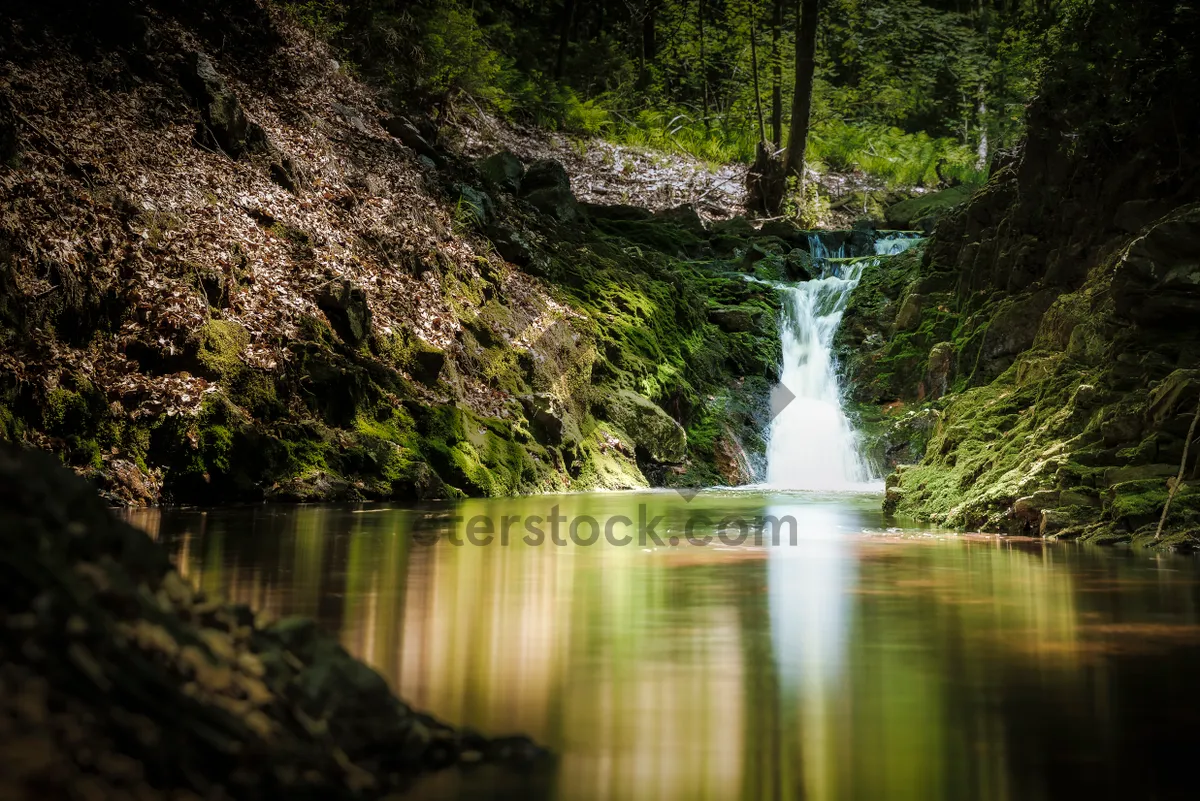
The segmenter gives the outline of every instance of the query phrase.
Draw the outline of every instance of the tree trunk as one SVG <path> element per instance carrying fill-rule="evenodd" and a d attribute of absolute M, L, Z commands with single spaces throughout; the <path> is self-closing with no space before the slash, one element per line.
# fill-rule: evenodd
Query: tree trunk
<path fill-rule="evenodd" d="M 557 53 L 553 77 L 557 80 L 561 79 L 563 75 L 570 34 L 570 29 L 573 22 L 575 10 L 575 0 L 565 0 L 562 16 Z"/>
<path fill-rule="evenodd" d="M 760 88 L 756 41 L 756 31 L 753 17 L 750 22 L 750 37 L 755 104 L 760 138 L 760 142 L 766 142 L 766 136 Z"/>
<path fill-rule="evenodd" d="M 780 40 L 784 14 L 784 0 L 774 0 L 774 15 L 772 23 L 772 46 L 771 53 L 772 75 L 772 101 L 771 116 L 772 140 L 777 150 L 782 147 L 782 62 L 780 50 Z"/>
<path fill-rule="evenodd" d="M 707 131 L 709 124 L 709 110 L 708 81 L 705 51 L 704 4 L 704 0 L 697 0 L 697 7 L 699 31 L 699 49 L 700 71 L 702 83 L 702 115 L 704 125 Z"/>
<path fill-rule="evenodd" d="M 798 181 L 803 185 L 807 139 L 809 128 L 815 65 L 815 52 L 820 0 L 800 0 L 800 14 L 796 44 L 796 65 L 795 88 L 785 167 L 786 175 L 797 177 Z"/>

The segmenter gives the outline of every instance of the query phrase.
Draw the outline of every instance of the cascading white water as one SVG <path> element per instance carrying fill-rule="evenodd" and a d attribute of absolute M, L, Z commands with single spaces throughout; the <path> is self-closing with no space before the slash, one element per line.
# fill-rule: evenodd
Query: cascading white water
<path fill-rule="evenodd" d="M 782 360 L 780 382 L 796 397 L 774 417 L 769 434 L 767 481 L 772 486 L 788 489 L 830 490 L 878 490 L 878 479 L 859 451 L 857 435 L 844 411 L 832 351 L 833 340 L 852 291 L 859 281 L 867 261 L 842 262 L 830 260 L 844 258 L 844 245 L 831 255 L 818 235 L 810 236 L 810 252 L 820 272 L 820 278 L 780 288 L 785 298 L 781 328 Z M 917 240 L 903 235 L 877 240 L 875 248 L 876 255 L 895 255 Z"/>

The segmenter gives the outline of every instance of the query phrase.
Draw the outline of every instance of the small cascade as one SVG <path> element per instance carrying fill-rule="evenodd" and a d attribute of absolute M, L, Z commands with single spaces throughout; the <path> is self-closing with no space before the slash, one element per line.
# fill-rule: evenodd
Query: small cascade
<path fill-rule="evenodd" d="M 846 260 L 844 242 L 831 252 L 820 235 L 812 234 L 809 242 L 814 264 L 820 271 L 817 279 L 779 288 L 785 298 L 781 328 L 782 360 L 780 382 L 796 397 L 775 416 L 769 432 L 767 480 L 771 486 L 787 489 L 828 490 L 878 490 L 878 479 L 860 453 L 857 434 L 844 410 L 832 351 L 833 341 L 853 289 L 857 286 L 868 260 Z M 920 240 L 918 236 L 900 232 L 875 240 L 874 253 L 879 256 L 896 255 Z"/>

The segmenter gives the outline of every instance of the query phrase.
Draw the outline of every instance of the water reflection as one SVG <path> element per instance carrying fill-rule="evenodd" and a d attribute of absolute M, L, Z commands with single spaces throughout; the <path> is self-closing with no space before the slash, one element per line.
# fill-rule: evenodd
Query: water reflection
<path fill-rule="evenodd" d="M 563 758 L 550 784 L 495 774 L 442 773 L 417 788 L 425 798 L 698 799 L 1029 799 L 1077 797 L 1193 798 L 1187 758 L 1200 743 L 1193 686 L 1200 669 L 1200 576 L 1195 559 L 981 538 L 886 534 L 872 498 L 704 493 L 690 504 L 661 492 L 468 501 L 449 507 L 399 509 L 314 507 L 137 513 L 136 521 L 170 544 L 182 571 L 203 588 L 275 613 L 314 615 L 354 652 L 378 668 L 405 698 L 445 719 L 492 733 L 524 731 L 555 748 Z M 728 514 L 796 520 L 795 543 L 784 533 L 778 547 L 669 545 L 670 538 L 717 534 L 717 521 Z M 630 545 L 572 543 L 568 523 L 585 514 L 602 523 L 616 514 L 632 519 Z M 562 544 L 528 544 L 517 533 L 532 514 L 547 519 L 559 513 Z M 453 545 L 478 515 L 493 520 L 496 541 L 487 546 Z M 506 547 L 498 543 L 501 520 L 521 516 Z M 639 504 L 658 539 L 638 539 Z M 433 544 L 414 543 L 414 532 L 441 534 Z"/>

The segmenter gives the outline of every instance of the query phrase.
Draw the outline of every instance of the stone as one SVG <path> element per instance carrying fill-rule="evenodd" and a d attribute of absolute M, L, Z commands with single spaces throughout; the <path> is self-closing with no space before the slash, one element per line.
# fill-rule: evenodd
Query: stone
<path fill-rule="evenodd" d="M 1060 503 L 1060 492 L 1051 490 L 1040 490 L 1031 495 L 1019 498 L 1013 503 L 1012 510 L 1014 516 L 1031 523 L 1039 521 L 1042 510 L 1056 506 Z"/>
<path fill-rule="evenodd" d="M 200 106 L 202 118 L 197 135 L 198 140 L 217 147 L 232 158 L 237 158 L 246 148 L 249 123 L 236 95 L 228 86 L 207 55 L 197 51 L 189 54 L 185 62 L 183 81 L 186 88 Z"/>
<path fill-rule="evenodd" d="M 561 163 L 547 158 L 532 163 L 527 170 L 521 185 L 521 194 L 530 205 L 560 222 L 571 222 L 577 219 L 579 215 L 577 202 L 571 190 L 569 177 Z"/>
<path fill-rule="evenodd" d="M 761 313 L 760 310 L 741 306 L 723 306 L 709 309 L 708 316 L 709 320 L 725 331 L 731 333 L 739 333 L 753 331 L 757 326 L 757 320 Z"/>
<path fill-rule="evenodd" d="M 520 190 L 525 173 L 525 167 L 521 160 L 507 150 L 492 154 L 478 163 L 478 168 L 485 179 L 495 187 L 516 195 Z"/>
<path fill-rule="evenodd" d="M 1075 516 L 1067 509 L 1045 509 L 1040 512 L 1038 530 L 1039 536 L 1045 538 L 1061 534 L 1064 530 L 1077 523 Z"/>
<path fill-rule="evenodd" d="M 413 353 L 410 373 L 419 381 L 428 386 L 432 386 L 438 382 L 445 365 L 446 357 L 443 351 L 428 346 L 420 347 Z"/>
<path fill-rule="evenodd" d="M 528 240 L 521 232 L 514 228 L 500 223 L 495 223 L 487 229 L 488 237 L 501 257 L 519 267 L 526 267 L 533 261 L 534 253 Z"/>
<path fill-rule="evenodd" d="M 1105 470 L 1103 476 L 1104 485 L 1109 486 L 1132 481 L 1160 478 L 1164 479 L 1178 475 L 1179 465 L 1159 464 L 1148 464 L 1124 467 L 1112 467 Z"/>
<path fill-rule="evenodd" d="M 446 161 L 441 153 L 430 143 L 413 122 L 406 117 L 400 116 L 394 116 L 384 119 L 381 124 L 387 132 L 422 157 L 428 159 L 434 167 L 440 166 Z"/>
<path fill-rule="evenodd" d="M 602 405 L 604 418 L 618 427 L 633 440 L 640 452 L 653 462 L 673 464 L 682 463 L 686 457 L 687 443 L 686 431 L 678 423 L 656 404 L 635 392 L 628 390 L 619 390 L 604 400 Z"/>
<path fill-rule="evenodd" d="M 762 224 L 759 230 L 759 234 L 765 236 L 773 236 L 793 244 L 804 241 L 806 237 L 803 231 L 794 224 L 786 220 L 771 220 Z"/>
<path fill-rule="evenodd" d="M 924 297 L 913 292 L 905 298 L 895 320 L 895 327 L 897 331 L 909 331 L 915 329 L 920 323 Z"/>
<path fill-rule="evenodd" d="M 371 313 L 365 291 L 346 279 L 335 279 L 323 286 L 319 291 L 316 298 L 316 304 L 325 313 L 336 333 L 350 345 L 357 346 L 366 340 L 371 328 Z"/>
<path fill-rule="evenodd" d="M 959 186 L 936 192 L 926 193 L 892 205 L 885 210 L 885 221 L 890 228 L 901 230 L 920 230 L 931 234 L 935 224 L 939 218 L 956 209 L 972 197 L 972 189 L 967 186 Z"/>
<path fill-rule="evenodd" d="M 953 344 L 949 342 L 942 342 L 934 345 L 928 356 L 925 379 L 925 390 L 927 399 L 932 400 L 943 397 L 948 391 L 953 362 L 954 350 Z"/>
<path fill-rule="evenodd" d="M 794 248 L 786 256 L 784 264 L 788 279 L 794 281 L 803 281 L 812 280 L 818 277 L 818 271 L 809 252 L 800 248 Z"/>
<path fill-rule="evenodd" d="M 663 221 L 672 223 L 695 235 L 702 236 L 706 233 L 705 224 L 693 205 L 683 205 L 659 211 L 654 214 L 654 218 Z"/>
<path fill-rule="evenodd" d="M 332 109 L 358 132 L 364 134 L 369 134 L 369 129 L 366 120 L 362 112 L 358 109 L 335 101 L 331 103 Z"/>
<path fill-rule="evenodd" d="M 654 215 L 651 211 L 642 207 L 624 204 L 614 204 L 608 205 L 604 204 L 584 203 L 580 205 L 590 219 L 597 220 L 635 221 L 644 221 L 652 219 Z"/>
<path fill-rule="evenodd" d="M 484 227 L 495 217 L 495 208 L 490 196 L 477 188 L 461 184 L 456 186 L 458 194 L 458 214 L 469 218 L 477 226 Z"/>
<path fill-rule="evenodd" d="M 710 229 L 711 233 L 715 235 L 720 234 L 742 238 L 748 238 L 754 236 L 758 233 L 753 226 L 745 217 L 739 215 L 726 220 L 720 221 L 713 224 Z"/>
<path fill-rule="evenodd" d="M 1114 226 L 1131 234 L 1135 234 L 1151 223 L 1161 218 L 1170 211 L 1169 205 L 1163 201 L 1139 199 L 1125 202 L 1118 206 L 1113 221 Z"/>

